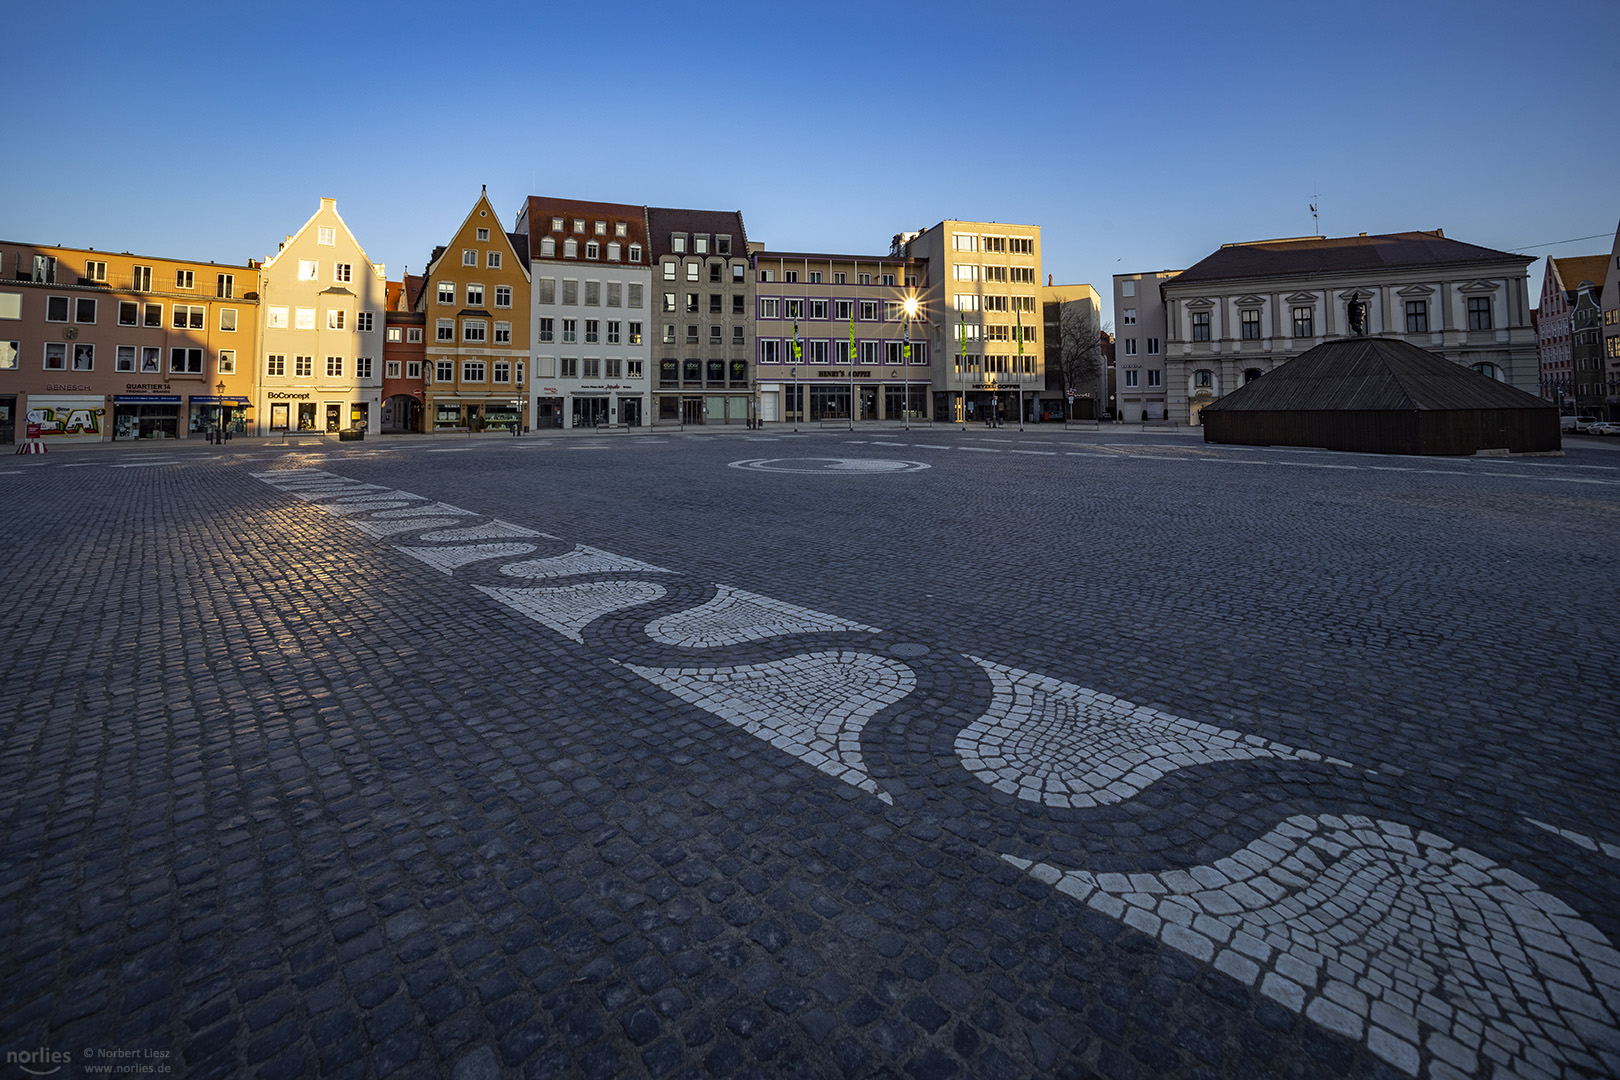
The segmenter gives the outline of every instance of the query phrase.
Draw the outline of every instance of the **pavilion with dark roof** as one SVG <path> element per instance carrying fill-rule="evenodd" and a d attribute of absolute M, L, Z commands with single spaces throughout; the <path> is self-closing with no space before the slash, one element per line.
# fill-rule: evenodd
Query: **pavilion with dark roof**
<path fill-rule="evenodd" d="M 1356 336 L 1327 341 L 1203 408 L 1201 415 L 1207 443 L 1314 447 L 1333 450 L 1416 455 L 1471 455 L 1481 451 L 1544 453 L 1561 449 L 1557 406 L 1399 339 Z"/>

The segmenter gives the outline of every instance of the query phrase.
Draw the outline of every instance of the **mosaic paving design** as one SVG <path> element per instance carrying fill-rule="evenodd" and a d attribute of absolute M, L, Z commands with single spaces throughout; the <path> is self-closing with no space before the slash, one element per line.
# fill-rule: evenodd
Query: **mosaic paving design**
<path fill-rule="evenodd" d="M 1614 1042 L 1620 1003 L 1620 954 L 1576 912 L 1520 875 L 1446 839 L 1386 821 L 1324 815 L 1292 817 L 1230 858 L 1186 871 L 1093 874 L 1002 856 L 1057 889 L 1215 967 L 1328 1029 L 1364 1042 L 1372 1052 L 1412 1076 L 1419 1072 L 1420 1045 L 1431 1053 L 1430 1077 L 1471 1075 L 1485 1065 L 1493 1075 L 1575 1077 L 1611 1073 L 1620 1063 L 1620 1046 Z"/>
<path fill-rule="evenodd" d="M 644 629 L 649 638 L 660 643 L 687 648 L 717 648 L 777 636 L 807 633 L 848 631 L 879 632 L 874 628 L 721 584 L 714 597 L 703 605 L 653 620 Z"/>
<path fill-rule="evenodd" d="M 929 465 L 922 462 L 893 459 L 805 458 L 764 458 L 730 462 L 728 467 L 753 471 L 800 474 L 873 475 L 913 472 L 929 469 Z"/>
<path fill-rule="evenodd" d="M 956 751 L 965 768 L 979 780 L 1020 799 L 1058 807 L 1087 807 L 1129 799 L 1171 770 L 1218 761 L 1269 757 L 1322 760 L 1321 755 L 1163 713 L 1062 681 L 970 656 L 991 677 L 993 701 L 986 713 L 956 736 Z"/>
<path fill-rule="evenodd" d="M 1364 1043 L 1370 1051 L 1407 1075 L 1583 1076 L 1620 1074 L 1620 956 L 1599 931 L 1535 883 L 1445 838 L 1386 821 L 1325 815 L 1291 817 L 1228 858 L 1184 871 L 1094 874 L 1003 854 L 1002 858 L 1048 885 L 1252 987 L 1328 1030 Z M 1027 803 L 1069 810 L 1128 800 L 1175 768 L 1259 758 L 1350 763 L 1149 709 L 1060 680 L 968 655 L 989 678 L 993 695 L 985 712 L 955 737 L 957 758 L 978 781 Z M 859 741 L 866 722 L 916 689 L 916 677 L 906 665 L 865 651 L 810 652 L 760 663 L 698 667 L 624 663 L 624 667 L 671 694 L 891 804 L 867 771 Z M 367 532 L 435 528 L 394 548 L 447 574 L 471 563 L 533 554 L 534 543 L 430 544 L 435 541 L 551 536 L 498 520 L 452 528 L 467 510 L 311 470 L 255 475 Z M 645 632 L 657 644 L 714 650 L 792 633 L 880 632 L 870 627 L 721 585 L 706 603 L 649 621 Z M 485 596 L 580 643 L 585 626 L 609 613 L 663 598 L 662 585 L 623 578 L 540 588 L 476 586 Z M 583 544 L 562 555 L 506 563 L 501 573 L 530 579 L 671 572 Z M 1532 824 L 1596 851 L 1600 842 L 1532 819 Z M 388 510 L 415 507 L 389 521 Z"/>
<path fill-rule="evenodd" d="M 475 586 L 478 590 L 577 643 L 583 643 L 582 629 L 599 618 L 618 610 L 655 601 L 666 595 L 666 589 L 655 583 L 631 581 L 605 581 L 539 588 L 510 588 Z"/>
<path fill-rule="evenodd" d="M 820 652 L 769 662 L 728 667 L 660 668 L 626 664 L 629 669 L 683 699 L 838 778 L 891 803 L 892 797 L 880 790 L 868 774 L 861 756 L 860 735 L 865 723 L 884 708 L 902 699 L 915 688 L 915 677 L 908 667 L 892 660 L 862 652 Z"/>

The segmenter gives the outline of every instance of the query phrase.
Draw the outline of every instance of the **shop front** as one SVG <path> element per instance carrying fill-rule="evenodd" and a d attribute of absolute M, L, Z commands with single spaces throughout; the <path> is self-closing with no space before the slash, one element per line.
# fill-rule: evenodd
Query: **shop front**
<path fill-rule="evenodd" d="M 576 394 L 571 397 L 571 419 L 570 426 L 574 428 L 589 428 L 609 423 L 610 399 L 606 394 L 597 395 L 591 394 Z"/>
<path fill-rule="evenodd" d="M 266 396 L 269 415 L 267 431 L 271 433 L 317 431 L 317 403 L 311 401 L 309 392 L 269 391 Z"/>
<path fill-rule="evenodd" d="M 113 436 L 114 440 L 144 438 L 178 438 L 181 397 L 176 395 L 127 394 L 114 396 L 114 421 Z"/>
<path fill-rule="evenodd" d="M 544 396 L 535 398 L 535 429 L 550 429 L 564 427 L 564 417 L 563 398 L 559 396 Z"/>
<path fill-rule="evenodd" d="M 191 395 L 188 400 L 188 432 L 196 434 L 219 429 L 235 434 L 254 434 L 254 426 L 248 415 L 252 405 L 246 397 L 234 396 Z"/>
<path fill-rule="evenodd" d="M 89 395 L 29 394 L 26 399 L 26 413 L 24 418 L 29 430 L 38 432 L 41 439 L 48 441 L 102 441 L 105 432 L 107 416 L 106 398 L 101 395 Z"/>

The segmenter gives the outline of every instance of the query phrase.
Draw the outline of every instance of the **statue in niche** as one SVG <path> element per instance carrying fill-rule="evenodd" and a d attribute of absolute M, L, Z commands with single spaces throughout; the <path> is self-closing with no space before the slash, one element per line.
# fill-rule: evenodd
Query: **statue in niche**
<path fill-rule="evenodd" d="M 1367 332 L 1367 322 L 1368 312 L 1366 303 L 1360 299 L 1359 292 L 1351 293 L 1346 310 L 1349 329 L 1352 336 L 1365 336 Z"/>

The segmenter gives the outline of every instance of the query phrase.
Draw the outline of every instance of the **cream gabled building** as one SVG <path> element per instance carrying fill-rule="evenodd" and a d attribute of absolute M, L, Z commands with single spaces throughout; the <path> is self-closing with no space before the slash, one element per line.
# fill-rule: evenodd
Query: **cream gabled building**
<path fill-rule="evenodd" d="M 446 245 L 433 251 L 417 307 L 425 313 L 426 359 L 424 370 L 428 430 L 523 430 L 533 426 L 527 402 L 530 355 L 530 275 L 527 236 L 505 231 L 485 189 Z"/>
<path fill-rule="evenodd" d="M 351 428 L 377 432 L 381 410 L 383 337 L 386 288 L 385 267 L 373 264 L 336 210 L 335 199 L 322 197 L 318 211 L 261 266 L 258 314 L 261 321 L 255 402 L 260 432 L 271 433 L 284 430 L 330 432 Z"/>
<path fill-rule="evenodd" d="M 891 249 L 927 263 L 926 273 L 906 283 L 917 289 L 924 320 L 930 326 L 933 415 L 936 420 L 983 419 L 988 413 L 1016 421 L 1021 413 L 1033 420 L 1045 379 L 1043 354 L 1038 340 L 1041 335 L 1041 238 L 1039 226 L 946 220 L 920 233 L 896 235 Z"/>

